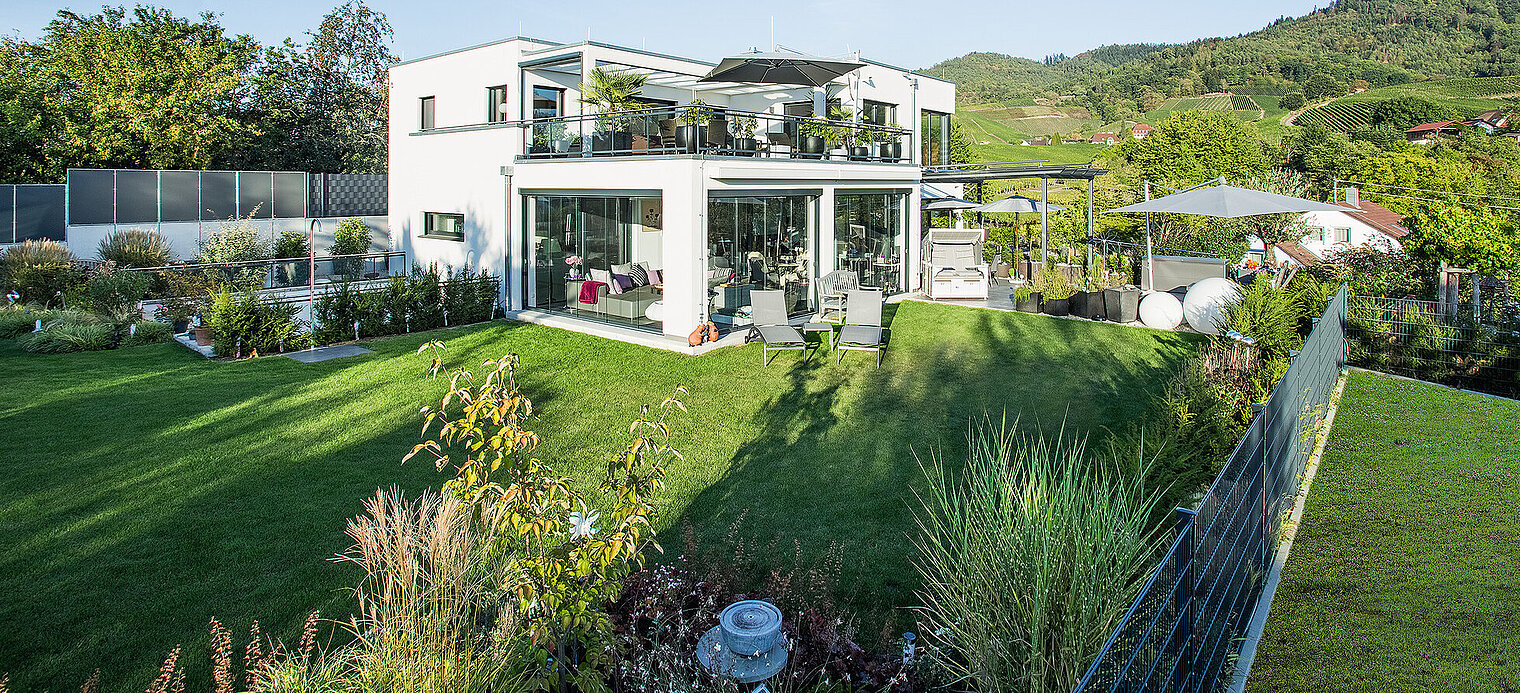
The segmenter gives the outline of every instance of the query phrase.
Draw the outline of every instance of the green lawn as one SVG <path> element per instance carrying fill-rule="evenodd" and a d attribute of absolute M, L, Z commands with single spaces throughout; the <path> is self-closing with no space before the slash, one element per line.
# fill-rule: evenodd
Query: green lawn
<path fill-rule="evenodd" d="M 1305 514 L 1290 555 L 1250 677 L 1250 691 L 1520 691 L 1520 441 L 1520 404 L 1377 375 L 1353 373 L 1337 413 L 1332 437 L 1308 497 Z"/>
<path fill-rule="evenodd" d="M 267 632 L 292 641 L 305 612 L 346 613 L 354 572 L 325 560 L 346 546 L 342 524 L 378 486 L 419 489 L 442 480 L 427 463 L 402 467 L 398 459 L 418 440 L 418 407 L 441 394 L 440 383 L 422 381 L 426 362 L 413 352 L 426 339 L 445 339 L 454 362 L 469 365 L 510 351 L 522 355 L 524 388 L 537 404 L 543 456 L 583 479 L 621 443 L 637 407 L 688 385 L 690 413 L 677 421 L 673 431 L 687 462 L 673 467 L 660 525 L 666 545 L 679 552 L 684 517 L 700 543 L 721 548 L 734 519 L 747 510 L 742 534 L 762 542 L 798 540 L 815 556 L 837 541 L 845 553 L 842 591 L 858 610 L 881 612 L 913 603 L 911 488 L 922 478 L 914 456 L 938 445 L 955 458 L 969 420 L 989 411 L 1102 435 L 1104 427 L 1124 427 L 1139 418 L 1172 362 L 1191 353 L 1196 343 L 1181 334 L 923 303 L 888 308 L 892 339 L 883 368 L 874 370 L 870 355 L 850 354 L 841 367 L 821 358 L 802 368 L 790 353 L 761 369 L 758 344 L 691 358 L 539 326 L 506 322 L 370 342 L 375 354 L 308 365 L 277 357 L 233 363 L 209 363 L 173 344 L 61 356 L 31 356 L 0 340 L 0 644 L 0 672 L 11 672 L 12 690 L 73 690 L 98 666 L 108 692 L 142 691 L 168 648 L 186 642 L 189 660 L 204 667 L 205 624 L 213 615 L 237 631 L 257 617 Z"/>

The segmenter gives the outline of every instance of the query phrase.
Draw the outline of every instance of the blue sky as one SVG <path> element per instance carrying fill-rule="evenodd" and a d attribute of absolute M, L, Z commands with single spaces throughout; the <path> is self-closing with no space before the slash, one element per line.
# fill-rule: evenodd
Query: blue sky
<path fill-rule="evenodd" d="M 370 5 L 386 13 L 395 27 L 397 52 L 412 58 L 519 34 L 560 41 L 595 40 L 711 60 L 756 46 L 768 49 L 773 40 L 788 47 L 824 56 L 861 50 L 864 57 L 915 69 L 975 50 L 1004 53 L 1035 59 L 1057 52 L 1072 54 L 1103 44 L 1150 42 L 1176 43 L 1204 37 L 1229 36 L 1258 29 L 1281 15 L 1303 15 L 1315 6 L 1315 0 L 1283 0 L 1273 3 L 1221 3 L 1216 0 L 1153 2 L 1080 0 L 1058 3 L 976 1 L 906 2 L 899 0 L 775 0 L 737 5 L 746 9 L 728 10 L 729 3 L 705 0 L 530 2 L 468 0 L 457 2 L 370 0 Z M 266 0 L 234 2 L 159 0 L 155 3 L 185 16 L 212 10 L 233 33 L 250 33 L 264 43 L 305 35 L 338 0 Z M 58 4 L 57 0 L 5 0 L 0 11 L 0 33 L 34 39 L 63 5 L 80 12 L 98 11 L 99 3 Z"/>

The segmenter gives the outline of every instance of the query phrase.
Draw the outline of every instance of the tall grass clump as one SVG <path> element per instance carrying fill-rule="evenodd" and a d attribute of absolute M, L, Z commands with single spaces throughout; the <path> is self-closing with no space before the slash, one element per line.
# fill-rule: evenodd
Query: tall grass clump
<path fill-rule="evenodd" d="M 101 240 L 98 247 L 99 258 L 123 268 L 145 268 L 166 266 L 172 257 L 172 249 L 165 237 L 156 231 L 130 228 L 113 231 Z"/>
<path fill-rule="evenodd" d="M 970 431 L 967 461 L 962 471 L 935 458 L 925 468 L 929 485 L 920 498 L 917 568 L 924 582 L 920 593 L 925 624 L 940 661 L 976 691 L 1070 692 L 1138 594 L 1164 536 L 1147 522 L 1159 500 L 1144 484 L 1144 470 L 1087 450 L 1084 440 L 1059 435 L 1054 439 L 1020 433 L 1017 425 L 983 419 Z"/>
<path fill-rule="evenodd" d="M 0 256 L 0 275 L 7 291 L 11 288 L 17 289 L 22 302 L 36 302 L 55 307 L 61 306 L 63 297 L 83 281 L 84 276 L 77 264 L 75 256 L 62 244 L 48 240 L 29 240 L 5 249 Z"/>

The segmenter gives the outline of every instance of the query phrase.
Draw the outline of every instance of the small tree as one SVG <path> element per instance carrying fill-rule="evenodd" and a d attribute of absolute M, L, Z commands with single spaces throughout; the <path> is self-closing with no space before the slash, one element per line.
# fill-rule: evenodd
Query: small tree
<path fill-rule="evenodd" d="M 1279 108 L 1286 110 L 1296 110 L 1303 107 L 1306 103 L 1305 95 L 1302 92 L 1294 91 L 1283 95 L 1278 101 Z"/>
<path fill-rule="evenodd" d="M 369 227 L 360 219 L 353 217 L 341 219 L 334 233 L 334 241 L 329 250 L 332 256 L 365 254 L 369 252 L 371 245 L 371 233 Z M 362 272 L 363 258 L 347 258 L 334 261 L 334 272 L 339 274 L 356 275 Z"/>

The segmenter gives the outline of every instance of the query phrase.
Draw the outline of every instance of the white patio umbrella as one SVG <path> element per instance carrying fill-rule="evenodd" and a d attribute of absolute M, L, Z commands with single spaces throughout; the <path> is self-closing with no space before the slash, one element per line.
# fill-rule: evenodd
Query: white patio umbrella
<path fill-rule="evenodd" d="M 959 198 L 951 197 L 946 197 L 923 203 L 921 209 L 927 211 L 948 211 L 970 209 L 974 209 L 980 206 L 976 203 Z"/>
<path fill-rule="evenodd" d="M 1335 205 L 1279 194 L 1227 185 L 1223 176 L 1215 180 L 1163 197 L 1108 210 L 1103 213 L 1174 213 L 1227 218 L 1234 218 L 1270 214 L 1321 211 L 1362 211 Z M 1147 225 L 1147 266 L 1153 275 L 1153 247 L 1149 225 Z M 1149 184 L 1147 180 L 1146 194 L 1149 199 Z M 1209 187 L 1209 183 L 1219 183 Z"/>
<path fill-rule="evenodd" d="M 1017 195 L 1013 195 L 975 207 L 972 210 L 981 213 L 1008 213 L 1039 212 L 1042 208 L 1041 201 Z M 1054 203 L 1044 203 L 1043 208 L 1049 211 L 1061 211 L 1065 208 Z"/>

